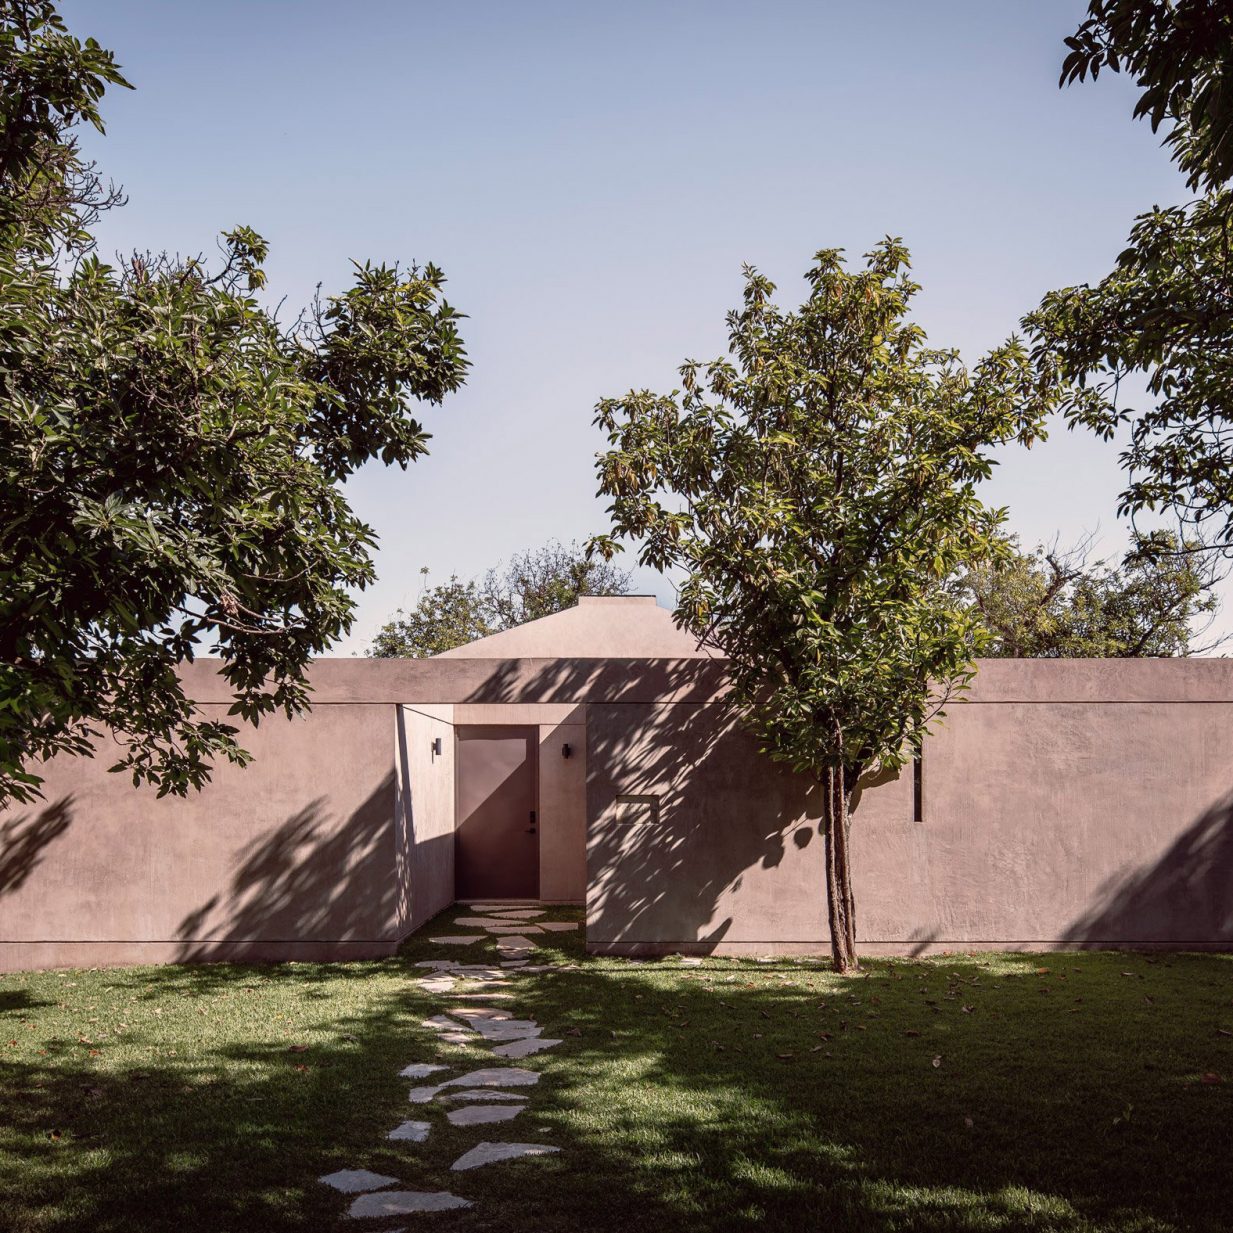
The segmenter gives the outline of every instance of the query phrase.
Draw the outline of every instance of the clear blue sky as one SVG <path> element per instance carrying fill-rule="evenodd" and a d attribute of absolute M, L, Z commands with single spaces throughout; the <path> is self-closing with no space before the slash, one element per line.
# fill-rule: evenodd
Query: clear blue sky
<path fill-rule="evenodd" d="M 582 539 L 606 525 L 594 492 L 595 400 L 634 387 L 671 388 L 681 359 L 721 353 L 724 312 L 739 300 L 741 262 L 754 262 L 799 300 L 801 274 L 816 248 L 839 245 L 857 257 L 887 232 L 904 236 L 914 254 L 920 320 L 936 345 L 958 346 L 970 361 L 1006 336 L 1046 289 L 1100 276 L 1120 250 L 1133 215 L 1154 203 L 1184 199 L 1184 186 L 1147 126 L 1130 121 L 1134 90 L 1120 78 L 1058 90 L 1062 42 L 1086 6 L 1067 0 L 813 2 L 417 3 L 210 0 L 209 4 L 75 0 L 63 9 L 74 30 L 112 48 L 137 89 L 107 99 L 108 137 L 86 145 L 131 198 L 100 227 L 102 247 L 210 251 L 220 229 L 248 223 L 272 242 L 271 291 L 294 307 L 346 283 L 349 258 L 433 260 L 445 269 L 475 368 L 465 391 L 425 413 L 432 453 L 406 472 L 369 467 L 348 485 L 352 502 L 380 533 L 379 583 L 363 595 L 355 635 L 339 650 L 359 652 L 390 611 L 417 598 L 422 564 L 437 578 L 477 573 L 516 550 L 556 537 Z M 1045 448 L 1008 453 L 987 493 L 1028 541 L 1100 528 L 1106 553 L 1125 540 L 1113 504 L 1120 482 L 1114 447 L 1060 430 Z M 665 580 L 642 574 L 639 587 L 672 598 Z"/>

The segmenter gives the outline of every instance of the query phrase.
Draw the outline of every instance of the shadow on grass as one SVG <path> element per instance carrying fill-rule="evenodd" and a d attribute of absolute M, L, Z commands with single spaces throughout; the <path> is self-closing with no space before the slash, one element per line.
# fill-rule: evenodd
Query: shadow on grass
<path fill-rule="evenodd" d="M 8 1230 L 33 1230 L 312 1230 L 346 1228 L 346 1201 L 314 1180 L 337 1167 L 368 1167 L 418 1189 L 450 1189 L 476 1201 L 473 1209 L 433 1216 L 434 1229 L 552 1233 L 645 1229 L 1019 1230 L 1126 1233 L 1172 1229 L 1225 1230 L 1232 1205 L 1233 1086 L 1203 1082 L 1203 1073 L 1231 1075 L 1233 962 L 1218 956 L 1022 955 L 871 964 L 866 978 L 840 982 L 819 965 L 708 961 L 702 966 L 585 959 L 578 935 L 554 933 L 536 940 L 574 968 L 518 978 L 505 1005 L 538 1020 L 562 1045 L 525 1062 L 545 1075 L 517 1122 L 455 1129 L 435 1106 L 409 1106 L 397 1071 L 409 1062 L 442 1060 L 461 1069 L 491 1060 L 484 1049 L 444 1047 L 419 1022 L 456 1000 L 422 991 L 420 958 L 496 961 L 491 941 L 455 951 L 427 944 L 426 934 L 450 931 L 451 911 L 414 937 L 397 959 L 348 965 L 218 966 L 72 974 L 83 1012 L 108 997 L 147 1016 L 115 1043 L 79 1039 L 76 1014 L 59 1013 L 44 1056 L 8 1059 L 0 1070 L 0 1182 Z M 556 1143 L 561 1155 L 452 1175 L 449 1163 L 481 1138 Z M 392 1144 L 383 1136 L 404 1117 L 430 1117 L 435 1128 L 424 1145 Z M 23 991 L 30 1009 L 47 1007 L 54 977 L 42 975 Z"/>

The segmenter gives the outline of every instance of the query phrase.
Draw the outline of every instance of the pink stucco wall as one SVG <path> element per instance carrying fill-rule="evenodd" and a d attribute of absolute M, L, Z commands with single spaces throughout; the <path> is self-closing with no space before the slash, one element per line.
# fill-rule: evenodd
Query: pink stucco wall
<path fill-rule="evenodd" d="M 452 722 L 510 721 L 512 708 L 541 732 L 542 884 L 547 898 L 587 899 L 587 944 L 622 954 L 684 950 L 768 954 L 825 951 L 820 833 L 809 784 L 762 759 L 725 704 L 722 663 L 704 659 L 458 658 L 426 661 L 323 660 L 314 666 L 315 710 L 296 720 L 268 720 L 244 738 L 257 759 L 246 771 L 224 766 L 199 796 L 162 800 L 105 771 L 106 761 L 62 759 L 49 766 L 44 804 L 0 813 L 0 967 L 232 958 L 333 958 L 390 953 L 401 937 L 452 899 L 452 761 L 430 753 L 435 734 L 448 752 Z M 1106 945 L 1233 946 L 1233 661 L 1197 661 L 1005 661 L 982 664 L 973 689 L 925 746 L 923 819 L 914 822 L 909 780 L 878 784 L 863 791 L 854 822 L 859 934 L 865 952 Z M 210 663 L 198 663 L 184 674 L 191 696 L 209 710 L 227 699 Z M 657 797 L 657 820 L 617 821 L 616 797 Z M 560 757 L 567 738 L 577 756 Z"/>
<path fill-rule="evenodd" d="M 924 816 L 915 822 L 910 775 L 864 789 L 853 818 L 859 942 L 864 953 L 1134 945 L 1233 948 L 1233 663 L 1209 661 L 996 661 L 983 664 L 969 699 L 955 706 L 924 748 Z M 591 706 L 590 945 L 614 953 L 824 953 L 826 948 L 821 834 L 807 784 L 761 761 L 722 704 Z M 617 793 L 660 793 L 659 825 L 622 827 L 613 815 Z"/>

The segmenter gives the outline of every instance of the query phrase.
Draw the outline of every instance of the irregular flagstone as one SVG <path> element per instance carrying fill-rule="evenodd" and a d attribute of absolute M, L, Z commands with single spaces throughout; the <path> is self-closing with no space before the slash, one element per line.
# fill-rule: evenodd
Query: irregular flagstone
<path fill-rule="evenodd" d="M 427 960 L 415 962 L 414 966 L 418 968 L 434 969 L 440 971 L 458 968 L 465 966 L 459 960 L 449 959 L 441 959 L 439 960 Z"/>
<path fill-rule="evenodd" d="M 577 930 L 580 926 L 579 922 L 545 921 L 537 922 L 535 927 L 539 930 L 556 931 L 570 931 Z"/>
<path fill-rule="evenodd" d="M 488 932 L 499 935 L 533 934 L 541 932 L 540 925 L 523 922 L 492 923 L 483 926 Z"/>
<path fill-rule="evenodd" d="M 484 927 L 492 925 L 501 925 L 510 923 L 499 918 L 484 916 L 464 916 L 456 919 L 453 924 L 464 927 Z"/>
<path fill-rule="evenodd" d="M 533 919 L 546 915 L 546 909 L 503 909 L 499 911 L 493 911 L 488 914 L 505 919 Z"/>
<path fill-rule="evenodd" d="M 520 1093 L 498 1089 L 488 1088 L 481 1089 L 445 1090 L 439 1098 L 444 1101 L 484 1101 L 525 1102 L 528 1098 Z"/>
<path fill-rule="evenodd" d="M 440 1087 L 480 1087 L 485 1086 L 506 1087 L 533 1086 L 540 1081 L 540 1072 L 516 1067 L 480 1068 L 455 1079 L 446 1081 Z"/>
<path fill-rule="evenodd" d="M 463 1031 L 443 1032 L 439 1039 L 446 1043 L 458 1045 L 474 1044 L 474 1037 Z"/>
<path fill-rule="evenodd" d="M 525 902 L 521 905 L 516 900 L 499 904 L 488 903 L 484 904 L 468 903 L 456 905 L 461 909 L 480 914 L 514 910 L 518 910 L 520 906 L 525 906 Z"/>
<path fill-rule="evenodd" d="M 421 1026 L 437 1031 L 466 1031 L 465 1025 L 445 1015 L 438 1015 L 426 1020 L 422 1021 Z"/>
<path fill-rule="evenodd" d="M 452 1210 L 471 1206 L 471 1202 L 447 1192 L 386 1191 L 381 1193 L 364 1195 L 353 1202 L 348 1214 L 354 1218 L 376 1218 L 406 1215 L 427 1211 Z"/>
<path fill-rule="evenodd" d="M 423 1142 L 427 1139 L 431 1129 L 431 1123 L 422 1121 L 406 1120 L 387 1134 L 387 1139 L 400 1141 Z"/>
<path fill-rule="evenodd" d="M 499 1045 L 492 1050 L 494 1055 L 512 1059 L 516 1059 L 526 1057 L 554 1047 L 562 1043 L 562 1039 L 551 1039 L 532 1037 L 527 1037 Z"/>
<path fill-rule="evenodd" d="M 506 1041 L 540 1036 L 542 1029 L 536 1022 L 528 1020 L 517 1020 L 497 1021 L 480 1019 L 475 1021 L 474 1028 L 486 1041 Z"/>
<path fill-rule="evenodd" d="M 530 961 L 527 959 L 516 959 L 512 960 L 503 960 L 500 966 L 505 969 L 518 968 L 525 966 Z"/>
<path fill-rule="evenodd" d="M 492 1007 L 468 1007 L 459 1006 L 451 1008 L 451 1014 L 458 1018 L 466 1020 L 477 1019 L 500 1020 L 508 1020 L 512 1018 L 511 1012 L 500 1008 Z"/>
<path fill-rule="evenodd" d="M 515 996 L 512 992 L 504 991 L 476 991 L 472 990 L 468 991 L 458 990 L 452 992 L 452 996 L 474 1000 L 488 1000 L 511 999 Z"/>
<path fill-rule="evenodd" d="M 485 935 L 481 934 L 472 934 L 470 935 L 447 935 L 434 937 L 430 937 L 429 941 L 436 944 L 449 945 L 466 945 L 483 939 Z"/>
<path fill-rule="evenodd" d="M 446 1066 L 439 1064 L 421 1064 L 410 1064 L 398 1072 L 400 1077 L 409 1078 L 424 1078 L 431 1074 L 446 1070 Z"/>
<path fill-rule="evenodd" d="M 418 982 L 420 988 L 429 993 L 438 994 L 443 994 L 451 992 L 454 988 L 456 983 L 452 978 L 444 981 L 432 980 L 431 979 Z"/>
<path fill-rule="evenodd" d="M 444 1085 L 433 1085 L 412 1088 L 409 1093 L 409 1099 L 411 1103 L 421 1104 L 428 1103 L 443 1089 Z"/>
<path fill-rule="evenodd" d="M 318 1178 L 320 1182 L 344 1193 L 358 1193 L 376 1190 L 397 1183 L 399 1179 L 362 1169 L 344 1169 Z"/>
<path fill-rule="evenodd" d="M 503 935 L 497 937 L 496 941 L 499 952 L 504 955 L 516 952 L 530 952 L 535 946 L 531 939 L 521 934 Z"/>
<path fill-rule="evenodd" d="M 560 1151 L 558 1147 L 538 1144 L 481 1142 L 457 1160 L 451 1167 L 451 1171 L 462 1171 L 505 1160 L 523 1157 L 553 1153 Z"/>
<path fill-rule="evenodd" d="M 475 1104 L 448 1111 L 447 1118 L 451 1124 L 458 1126 L 485 1124 L 509 1121 L 521 1114 L 526 1106 L 522 1104 L 512 1104 L 489 1105 Z"/>

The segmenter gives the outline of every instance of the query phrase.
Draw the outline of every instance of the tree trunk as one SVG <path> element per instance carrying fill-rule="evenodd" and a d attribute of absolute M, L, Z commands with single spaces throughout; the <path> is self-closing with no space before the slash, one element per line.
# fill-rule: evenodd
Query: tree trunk
<path fill-rule="evenodd" d="M 860 971 L 855 939 L 855 910 L 850 858 L 850 822 L 849 809 L 850 795 L 843 770 L 835 768 L 827 771 L 822 782 L 824 803 L 823 812 L 825 827 L 825 860 L 829 927 L 834 968 L 840 975 Z"/>

